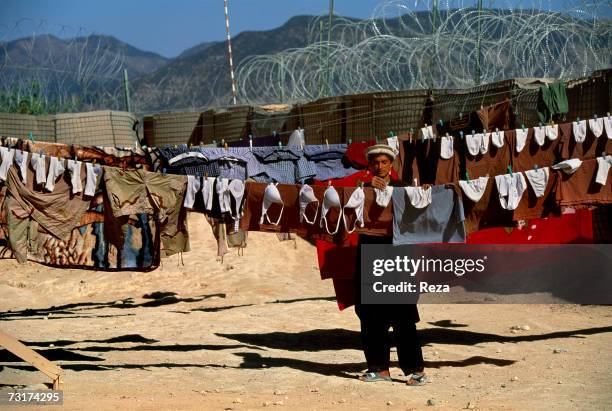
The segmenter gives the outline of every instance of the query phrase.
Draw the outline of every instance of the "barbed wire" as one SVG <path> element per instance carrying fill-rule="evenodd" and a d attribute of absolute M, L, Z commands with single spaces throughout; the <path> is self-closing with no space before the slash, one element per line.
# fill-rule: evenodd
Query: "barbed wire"
<path fill-rule="evenodd" d="M 585 76 L 596 70 L 612 66 L 612 24 L 610 18 L 599 17 L 610 13 L 610 3 L 603 0 L 568 0 L 561 5 L 554 1 L 558 11 L 551 11 L 552 0 L 517 1 L 505 0 L 489 1 L 488 8 L 478 11 L 471 0 L 440 0 L 437 12 L 431 12 L 432 2 L 421 0 L 386 0 L 379 3 L 368 20 L 357 20 L 334 16 L 331 41 L 323 41 L 322 33 L 327 31 L 327 16 L 313 19 L 307 29 L 309 40 L 307 47 L 281 51 L 275 54 L 245 57 L 236 71 L 239 103 L 251 105 L 278 103 L 295 104 L 337 95 L 417 89 L 451 89 L 473 87 L 477 81 L 476 54 L 480 43 L 480 84 L 516 77 L 549 77 L 563 79 Z M 87 28 L 50 24 L 44 20 L 22 19 L 10 26 L 0 25 L 0 94 L 42 95 L 48 111 L 82 111 L 90 109 L 124 109 L 122 73 L 127 61 L 123 51 L 107 47 L 104 39 Z M 209 69 L 196 77 L 175 79 L 170 74 L 157 79 L 149 73 L 130 75 L 133 105 L 140 114 L 171 110 L 203 111 L 212 107 L 229 105 L 231 97 L 228 74 L 223 67 Z M 6 39 L 24 33 L 18 54 L 8 53 Z M 62 48 L 52 47 L 58 37 L 63 43 Z"/>
<path fill-rule="evenodd" d="M 610 67 L 612 24 L 609 19 L 599 17 L 605 7 L 610 8 L 608 1 L 567 1 L 562 13 L 545 10 L 549 2 L 533 1 L 531 7 L 515 7 L 509 1 L 490 3 L 505 4 L 504 8 L 478 10 L 460 1 L 444 2 L 438 11 L 430 13 L 416 12 L 417 9 L 432 9 L 428 1 L 389 0 L 380 3 L 369 20 L 359 21 L 336 17 L 333 26 L 332 41 L 320 41 L 323 17 L 315 18 L 310 28 L 311 43 L 305 47 L 273 54 L 247 57 L 237 68 L 238 92 L 244 104 L 257 104 L 263 101 L 302 102 L 329 96 L 393 90 L 464 88 L 514 77 L 549 77 L 562 79 L 583 76 L 598 69 Z M 478 42 L 480 46 L 480 78 L 476 79 L 476 57 Z M 480 23 L 480 37 L 477 29 Z"/>

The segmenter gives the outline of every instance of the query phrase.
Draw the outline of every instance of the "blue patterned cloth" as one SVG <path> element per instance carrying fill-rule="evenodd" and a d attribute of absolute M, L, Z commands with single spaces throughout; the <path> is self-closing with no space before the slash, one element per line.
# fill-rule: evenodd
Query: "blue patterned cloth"
<path fill-rule="evenodd" d="M 249 148 L 237 147 L 231 147 L 227 148 L 202 148 L 201 152 L 208 158 L 210 162 L 218 164 L 220 177 L 244 180 L 265 173 L 264 169 Z"/>
<path fill-rule="evenodd" d="M 293 147 L 260 147 L 258 148 L 253 148 L 253 153 L 264 169 L 264 174 L 252 177 L 259 182 L 277 182 L 287 184 L 293 184 L 298 183 L 315 176 L 316 172 L 314 165 L 305 158 L 303 150 Z"/>
<path fill-rule="evenodd" d="M 358 171 L 349 164 L 343 159 L 347 148 L 347 144 L 331 144 L 329 145 L 309 145 L 304 147 L 304 155 L 311 164 L 315 171 L 317 180 L 325 180 L 341 178 L 351 175 Z"/>
<path fill-rule="evenodd" d="M 203 147 L 196 146 L 189 148 L 184 144 L 176 147 L 168 146 L 159 149 L 159 154 L 161 158 L 161 170 L 165 168 L 167 173 L 176 174 L 202 176 L 207 175 L 212 177 L 216 177 L 220 175 L 219 165 L 215 162 L 211 162 L 196 156 L 192 156 L 184 158 L 171 164 L 170 161 L 178 155 L 189 153 L 198 153 L 202 154 Z"/>

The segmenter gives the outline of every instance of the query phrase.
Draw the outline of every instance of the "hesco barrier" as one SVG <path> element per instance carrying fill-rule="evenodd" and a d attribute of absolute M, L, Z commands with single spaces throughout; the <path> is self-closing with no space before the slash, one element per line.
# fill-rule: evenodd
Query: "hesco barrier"
<path fill-rule="evenodd" d="M 150 146 L 182 144 L 205 144 L 267 135 L 278 132 L 285 144 L 292 131 L 299 127 L 304 128 L 306 144 L 337 143 L 387 137 L 389 132 L 399 133 L 441 120 L 445 122 L 472 113 L 482 107 L 510 99 L 516 126 L 523 124 L 528 127 L 538 124 L 536 108 L 540 83 L 551 80 L 533 79 L 511 79 L 467 89 L 455 90 L 412 90 L 339 96 L 291 106 L 279 104 L 259 107 L 241 106 L 203 111 L 162 113 L 143 117 L 143 140 Z M 24 138 L 31 132 L 36 140 L 72 144 L 112 146 L 132 146 L 138 141 L 137 117 L 131 113 L 116 111 L 98 111 L 85 113 L 38 116 L 0 113 L 0 136 Z M 558 121 L 573 120 L 577 117 L 590 118 L 595 114 L 602 115 L 612 111 L 612 69 L 594 72 L 591 76 L 567 81 L 566 88 L 570 112 Z"/>
<path fill-rule="evenodd" d="M 137 125 L 139 120 L 134 114 L 126 112 L 106 110 L 90 112 L 36 116 L 7 113 L 0 113 L 0 136 L 6 137 L 27 138 L 31 132 L 33 137 L 37 141 L 54 142 L 58 143 L 107 146 L 133 146 L 138 143 Z"/>

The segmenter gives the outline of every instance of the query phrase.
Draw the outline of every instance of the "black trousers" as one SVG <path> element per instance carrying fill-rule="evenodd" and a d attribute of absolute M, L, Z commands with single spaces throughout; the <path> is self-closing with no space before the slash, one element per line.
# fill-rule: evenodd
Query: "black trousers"
<path fill-rule="evenodd" d="M 368 366 L 368 370 L 377 372 L 389 370 L 390 361 L 390 349 L 391 345 L 389 333 L 389 329 L 393 328 L 393 335 L 396 345 L 400 369 L 406 374 L 423 371 L 424 365 L 422 351 L 415 324 L 420 321 L 417 305 L 411 304 L 384 305 L 378 304 L 361 304 L 361 283 L 360 279 L 361 249 L 361 244 L 392 244 L 392 238 L 360 235 L 356 261 L 355 288 L 355 310 L 361 322 L 361 332 L 362 346 Z"/>
<path fill-rule="evenodd" d="M 396 344 L 399 366 L 406 375 L 416 372 L 421 372 L 424 368 L 424 364 L 421 346 L 418 336 L 415 321 L 415 310 L 418 322 L 418 312 L 415 305 L 368 305 L 358 304 L 355 309 L 361 323 L 361 333 L 362 345 L 369 371 L 377 372 L 389 370 L 391 341 L 388 329 L 393 328 L 393 338 Z"/>

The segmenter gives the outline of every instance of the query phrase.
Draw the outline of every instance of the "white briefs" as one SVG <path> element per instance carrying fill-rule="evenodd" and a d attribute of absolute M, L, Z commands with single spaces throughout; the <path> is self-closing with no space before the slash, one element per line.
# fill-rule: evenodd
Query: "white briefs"
<path fill-rule="evenodd" d="M 42 184 L 46 182 L 46 169 L 45 158 L 46 158 L 44 154 L 35 153 L 31 153 L 31 162 L 32 166 L 35 171 L 35 184 Z"/>
<path fill-rule="evenodd" d="M 595 180 L 598 184 L 605 185 L 607 181 L 610 168 L 612 164 L 612 155 L 608 155 L 604 157 L 597 157 L 598 167 L 596 175 L 596 180 Z"/>
<path fill-rule="evenodd" d="M 603 134 L 604 124 L 603 118 L 598 118 L 596 119 L 589 119 L 589 126 L 592 132 L 596 138 L 598 138 Z"/>
<path fill-rule="evenodd" d="M 193 208 L 195 201 L 197 192 L 200 190 L 201 184 L 200 178 L 192 175 L 187 175 L 187 189 L 185 194 L 183 206 L 187 208 Z"/>
<path fill-rule="evenodd" d="M 540 147 L 544 145 L 546 137 L 547 126 L 539 126 L 533 128 L 534 132 L 534 138 L 536 142 Z"/>
<path fill-rule="evenodd" d="M 607 136 L 608 139 L 612 139 L 612 116 L 608 116 L 603 118 L 604 126 Z"/>
<path fill-rule="evenodd" d="M 516 149 L 517 153 L 521 152 L 525 146 L 526 144 L 528 133 L 528 129 L 517 129 L 515 130 L 516 136 Z"/>
<path fill-rule="evenodd" d="M 98 185 L 98 178 L 102 170 L 100 165 L 96 164 L 89 163 L 85 163 L 86 167 L 86 183 L 84 191 L 84 195 L 89 196 L 94 196 Z"/>
<path fill-rule="evenodd" d="M 9 167 L 12 165 L 15 152 L 14 148 L 13 150 L 6 147 L 0 147 L 0 156 L 1 160 L 0 169 L 0 181 L 6 181 Z"/>
<path fill-rule="evenodd" d="M 48 173 L 46 181 L 45 189 L 50 192 L 53 192 L 56 180 L 59 177 L 64 173 L 65 169 L 64 165 L 64 161 L 56 157 L 50 157 L 50 163 Z"/>
<path fill-rule="evenodd" d="M 487 133 L 491 136 L 491 140 L 492 144 L 498 148 L 502 148 L 504 145 L 504 131 L 495 131 L 491 133 Z"/>
<path fill-rule="evenodd" d="M 412 206 L 419 209 L 427 207 L 432 201 L 432 188 L 423 189 L 422 187 L 412 187 L 408 186 L 404 188 Z"/>
<path fill-rule="evenodd" d="M 440 155 L 442 159 L 450 159 L 453 157 L 454 151 L 454 141 L 453 136 L 448 135 L 450 136 L 442 136 L 441 138 Z"/>
<path fill-rule="evenodd" d="M 573 127 L 573 131 L 574 139 L 576 143 L 581 143 L 585 141 L 587 130 L 587 124 L 586 120 L 580 120 L 582 121 L 572 123 Z"/>
<path fill-rule="evenodd" d="M 545 167 L 543 168 L 533 169 L 525 171 L 525 174 L 530 183 L 533 190 L 535 194 L 538 198 L 543 196 L 547 187 L 549 179 L 549 167 Z"/>
<path fill-rule="evenodd" d="M 459 184 L 463 191 L 466 196 L 472 201 L 476 203 L 481 199 L 487 187 L 489 177 L 480 177 L 473 180 L 465 181 L 467 180 L 460 180 Z"/>
<path fill-rule="evenodd" d="M 80 161 L 69 159 L 67 162 L 67 168 L 70 174 L 71 183 L 72 189 L 72 194 L 77 194 L 83 191 L 81 176 L 82 161 Z"/>
<path fill-rule="evenodd" d="M 518 206 L 521 199 L 526 188 L 526 180 L 521 172 L 495 176 L 495 179 L 499 195 L 501 207 L 507 210 L 515 210 Z"/>
<path fill-rule="evenodd" d="M 479 133 L 475 133 L 477 134 L 472 134 L 466 135 L 466 144 L 469 152 L 473 157 L 479 154 L 483 154 L 487 153 L 488 149 L 489 142 L 489 138 L 487 134 Z"/>

